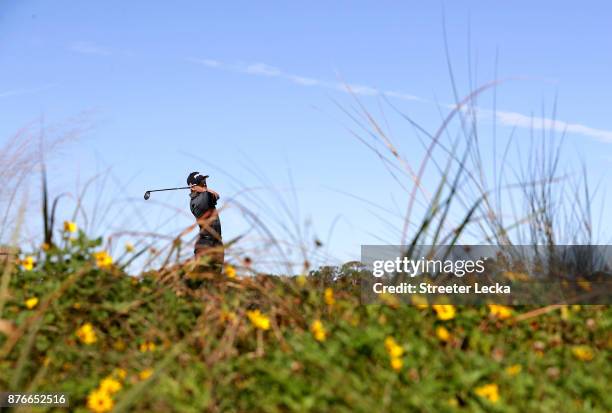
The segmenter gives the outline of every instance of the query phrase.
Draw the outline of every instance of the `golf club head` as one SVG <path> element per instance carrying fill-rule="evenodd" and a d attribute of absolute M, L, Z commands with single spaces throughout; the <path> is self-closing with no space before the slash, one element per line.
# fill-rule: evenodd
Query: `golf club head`
<path fill-rule="evenodd" d="M 150 192 L 148 191 L 147 190 L 144 194 L 144 199 L 147 200 L 150 198 Z"/>

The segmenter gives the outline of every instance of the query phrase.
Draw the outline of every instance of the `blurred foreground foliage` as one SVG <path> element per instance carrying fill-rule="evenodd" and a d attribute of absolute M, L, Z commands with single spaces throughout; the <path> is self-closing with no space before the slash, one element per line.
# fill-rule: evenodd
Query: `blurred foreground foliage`
<path fill-rule="evenodd" d="M 88 240 L 82 232 L 76 238 L 15 263 L 2 259 L 0 270 L 6 285 L 0 307 L 0 389 L 35 392 L 68 392 L 72 411 L 197 412 L 386 412 L 390 411 L 455 412 L 612 412 L 610 391 L 612 334 L 612 313 L 608 306 L 566 306 L 518 321 L 517 316 L 535 309 L 527 308 L 399 306 L 392 301 L 381 305 L 361 306 L 355 278 L 361 268 L 354 262 L 339 268 L 325 267 L 306 276 L 280 277 L 253 274 L 249 267 L 226 267 L 225 274 L 205 274 L 194 262 L 149 272 L 137 277 L 130 276 L 100 248 L 101 240 Z"/>

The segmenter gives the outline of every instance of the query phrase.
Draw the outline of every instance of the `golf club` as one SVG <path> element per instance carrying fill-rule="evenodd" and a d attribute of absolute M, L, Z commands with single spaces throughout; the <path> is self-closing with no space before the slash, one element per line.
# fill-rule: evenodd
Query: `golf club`
<path fill-rule="evenodd" d="M 148 200 L 150 198 L 151 192 L 169 191 L 173 190 L 188 189 L 192 188 L 190 186 L 186 186 L 184 187 L 168 188 L 164 189 L 150 190 L 145 192 L 144 197 L 145 200 Z"/>

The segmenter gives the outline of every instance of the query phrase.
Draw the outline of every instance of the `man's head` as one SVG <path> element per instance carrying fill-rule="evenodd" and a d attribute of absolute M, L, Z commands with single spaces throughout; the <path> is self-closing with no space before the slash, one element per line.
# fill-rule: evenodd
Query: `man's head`
<path fill-rule="evenodd" d="M 193 172 L 188 175 L 187 181 L 187 185 L 191 186 L 194 185 L 206 187 L 206 178 L 210 177 L 207 175 L 202 175 L 198 172 Z"/>

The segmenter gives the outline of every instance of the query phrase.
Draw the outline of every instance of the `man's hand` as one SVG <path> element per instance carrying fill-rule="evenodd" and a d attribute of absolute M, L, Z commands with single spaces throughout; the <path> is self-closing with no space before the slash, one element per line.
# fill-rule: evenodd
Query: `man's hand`
<path fill-rule="evenodd" d="M 212 194 L 218 199 L 220 198 L 219 194 L 216 192 L 212 190 L 207 187 L 192 185 L 191 187 L 191 191 L 196 192 L 202 193 L 204 192 L 208 192 Z"/>

